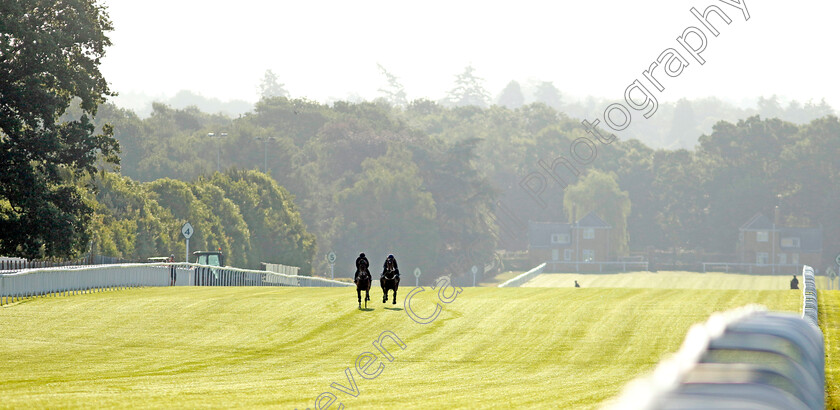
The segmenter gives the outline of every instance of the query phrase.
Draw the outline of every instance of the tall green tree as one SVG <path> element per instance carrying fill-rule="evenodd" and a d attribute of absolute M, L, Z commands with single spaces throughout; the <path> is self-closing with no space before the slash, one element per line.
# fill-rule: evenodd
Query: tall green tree
<path fill-rule="evenodd" d="M 383 88 L 377 89 L 391 105 L 399 107 L 404 107 L 408 104 L 405 90 L 403 84 L 400 82 L 398 77 L 388 71 L 381 65 L 377 63 L 377 66 L 382 75 L 386 78 L 387 85 Z"/>
<path fill-rule="evenodd" d="M 395 254 L 403 270 L 408 274 L 415 266 L 425 270 L 434 267 L 437 261 L 439 238 L 435 221 L 437 213 L 433 196 L 424 190 L 417 166 L 412 162 L 411 154 L 404 148 L 392 146 L 383 157 L 366 159 L 363 163 L 363 174 L 357 182 L 336 195 L 336 202 L 342 204 L 342 218 L 337 221 L 339 234 L 335 243 L 336 250 L 341 254 L 354 256 L 361 252 L 366 252 L 372 261 L 372 273 L 378 268 L 376 260 L 390 254 Z"/>
<path fill-rule="evenodd" d="M 486 108 L 490 99 L 489 93 L 483 86 L 484 79 L 480 77 L 476 76 L 474 68 L 469 64 L 462 73 L 456 75 L 455 86 L 447 93 L 446 101 L 453 106 L 474 106 Z"/>
<path fill-rule="evenodd" d="M 440 238 L 440 246 L 438 264 L 445 274 L 466 275 L 472 265 L 479 265 L 492 259 L 498 235 L 496 224 L 492 218 L 493 206 L 496 194 L 486 177 L 477 170 L 475 164 L 478 160 L 476 149 L 481 140 L 472 138 L 445 144 L 440 141 L 432 141 L 432 146 L 415 149 L 414 153 L 426 190 L 432 194 L 437 212 L 436 223 Z"/>
<path fill-rule="evenodd" d="M 280 83 L 277 75 L 270 69 L 265 71 L 265 72 L 259 86 L 259 94 L 261 98 L 280 97 L 289 97 L 288 91 L 284 88 L 284 84 Z"/>
<path fill-rule="evenodd" d="M 658 207 L 657 196 L 654 191 L 653 186 L 655 176 L 653 170 L 653 161 L 654 151 L 637 140 L 632 140 L 616 145 L 623 150 L 623 154 L 618 162 L 619 166 L 617 172 L 619 185 L 622 189 L 627 191 L 632 205 L 631 213 L 628 218 L 628 232 L 632 233 L 629 239 L 629 247 L 631 251 L 642 251 L 648 246 L 661 244 L 662 232 L 660 227 L 656 222 Z"/>
<path fill-rule="evenodd" d="M 810 124 L 801 127 L 793 143 L 787 144 L 781 155 L 785 178 L 781 179 L 781 198 L 779 206 L 783 215 L 790 214 L 806 218 L 809 226 L 821 225 L 825 230 L 823 237 L 823 260 L 829 264 L 840 251 L 840 219 L 837 212 L 840 201 L 840 149 L 840 121 L 835 115 L 813 120 Z M 824 267 L 814 267 L 820 269 Z"/>
<path fill-rule="evenodd" d="M 549 81 L 541 81 L 536 87 L 534 94 L 534 98 L 535 102 L 542 103 L 559 111 L 562 102 L 561 93 L 553 83 Z"/>
<path fill-rule="evenodd" d="M 672 182 L 668 184 L 669 192 L 686 194 L 677 207 L 688 212 L 682 221 L 707 213 L 709 219 L 701 224 L 709 229 L 705 232 L 686 227 L 685 233 L 695 232 L 695 244 L 719 252 L 726 252 L 736 246 L 738 228 L 759 210 L 772 217 L 779 196 L 787 194 L 782 187 L 789 176 L 779 159 L 786 146 L 794 144 L 799 127 L 776 118 L 762 120 L 757 115 L 734 123 L 722 122 L 715 125 L 711 134 L 700 136 L 696 154 L 697 160 L 693 168 L 685 170 L 686 180 L 681 183 Z M 707 207 L 705 212 L 688 211 L 694 209 L 702 210 Z M 677 170 L 685 165 L 673 165 Z"/>
<path fill-rule="evenodd" d="M 676 104 L 673 115 L 671 124 L 671 128 L 668 135 L 668 139 L 673 146 L 678 146 L 680 141 L 695 141 L 699 133 L 697 130 L 697 122 L 691 102 L 685 99 L 680 99 Z"/>
<path fill-rule="evenodd" d="M 568 216 L 572 214 L 572 208 L 576 210 L 578 218 L 592 211 L 612 226 L 610 241 L 612 257 L 619 255 L 626 255 L 628 250 L 629 235 L 627 229 L 627 222 L 631 209 L 631 205 L 628 193 L 621 190 L 616 180 L 616 175 L 593 169 L 589 172 L 575 184 L 568 187 L 565 193 L 563 204 Z"/>
<path fill-rule="evenodd" d="M 258 269 L 260 262 L 277 263 L 300 267 L 302 274 L 308 275 L 311 271 L 311 266 L 315 250 L 315 237 L 307 231 L 291 195 L 267 175 L 256 171 L 245 171 L 232 169 L 224 173 L 215 173 L 209 182 L 223 190 L 227 198 L 237 205 L 249 229 L 251 247 L 247 259 L 249 267 Z"/>
<path fill-rule="evenodd" d="M 226 259 L 231 266 L 243 267 L 248 266 L 248 257 L 251 248 L 250 231 L 237 205 L 225 196 L 224 191 L 212 184 L 202 177 L 191 187 L 197 199 L 207 206 L 214 218 L 218 218 L 227 244 L 223 249 Z"/>
<path fill-rule="evenodd" d="M 96 254 L 139 260 L 154 256 L 166 256 L 175 251 L 178 244 L 176 240 L 180 226 L 169 210 L 163 207 L 137 182 L 114 173 L 106 173 L 92 182 L 95 187 L 95 213 L 93 217 L 91 246 L 90 251 Z"/>
<path fill-rule="evenodd" d="M 163 207 L 169 210 L 180 226 L 187 221 L 195 228 L 195 232 L 190 239 L 192 250 L 202 250 L 222 248 L 227 251 L 229 247 L 228 240 L 218 214 L 212 213 L 208 205 L 196 197 L 190 184 L 169 178 L 164 178 L 145 184 L 145 188 L 149 191 L 150 197 L 156 201 Z"/>
<path fill-rule="evenodd" d="M 88 227 L 93 208 L 83 201 L 80 189 L 72 183 L 73 176 L 96 173 L 98 157 L 118 165 L 119 144 L 113 139 L 111 127 L 104 127 L 98 134 L 90 119 L 105 97 L 112 94 L 99 70 L 100 62 L 111 42 L 106 35 L 112 26 L 104 7 L 91 0 L 71 0 L 58 2 L 46 0 L 6 0 L 0 4 L 0 130 L 0 253 L 28 257 L 65 257 L 77 254 L 86 249 L 89 241 Z M 65 121 L 59 120 L 73 100 L 78 98 L 83 114 L 77 119 Z"/>
<path fill-rule="evenodd" d="M 700 234 L 701 230 L 708 226 L 707 204 L 709 199 L 704 195 L 703 184 L 703 174 L 695 156 L 692 152 L 685 150 L 677 150 L 673 151 L 659 150 L 654 153 L 651 166 L 654 174 L 652 189 L 654 193 L 656 213 L 654 218 L 662 233 L 661 247 L 686 248 L 694 248 L 704 245 L 703 239 Z"/>
<path fill-rule="evenodd" d="M 524 105 L 524 96 L 519 83 L 515 81 L 511 81 L 501 92 L 498 99 L 498 105 L 512 109 L 516 109 Z"/>

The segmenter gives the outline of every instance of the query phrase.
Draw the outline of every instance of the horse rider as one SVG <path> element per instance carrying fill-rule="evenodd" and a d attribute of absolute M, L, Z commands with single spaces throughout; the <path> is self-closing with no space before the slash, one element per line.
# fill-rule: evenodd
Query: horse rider
<path fill-rule="evenodd" d="M 393 264 L 393 269 L 395 272 L 395 277 L 399 279 L 400 275 L 398 267 L 397 262 L 393 254 L 389 254 L 385 261 L 385 262 L 383 266 L 383 271 L 381 277 L 381 279 L 385 277 L 385 274 L 388 269 L 389 262 Z"/>
<path fill-rule="evenodd" d="M 354 282 L 358 281 L 360 273 L 367 270 L 369 266 L 369 262 L 364 253 L 360 253 L 355 262 L 356 267 L 356 271 L 354 275 Z"/>

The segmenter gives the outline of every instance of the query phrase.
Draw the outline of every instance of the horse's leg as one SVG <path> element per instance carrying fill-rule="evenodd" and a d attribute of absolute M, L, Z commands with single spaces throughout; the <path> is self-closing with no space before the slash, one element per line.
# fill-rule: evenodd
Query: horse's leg
<path fill-rule="evenodd" d="M 387 301 L 387 290 L 386 283 L 384 278 L 381 278 L 380 281 L 381 287 L 383 291 L 383 303 L 386 303 Z"/>
<path fill-rule="evenodd" d="M 359 304 L 359 308 L 361 309 L 361 288 L 360 290 L 357 286 L 357 296 Z"/>
<path fill-rule="evenodd" d="M 393 304 L 396 304 L 397 302 L 397 292 L 399 285 L 400 279 L 398 276 L 394 281 L 394 289 Z"/>

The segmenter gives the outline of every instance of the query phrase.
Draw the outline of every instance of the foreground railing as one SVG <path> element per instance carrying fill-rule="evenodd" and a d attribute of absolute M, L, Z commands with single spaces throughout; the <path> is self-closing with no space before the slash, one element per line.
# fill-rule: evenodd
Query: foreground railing
<path fill-rule="evenodd" d="M 806 320 L 814 326 L 818 326 L 818 316 L 817 297 L 816 280 L 814 271 L 812 267 L 805 265 L 802 270 L 803 284 L 802 288 L 803 296 L 802 318 Z"/>
<path fill-rule="evenodd" d="M 11 303 L 24 298 L 47 296 L 69 295 L 135 287 L 162 286 L 293 286 L 306 287 L 351 286 L 351 284 L 327 279 L 225 267 L 225 268 L 183 263 L 181 264 L 132 264 L 85 266 L 71 266 L 55 268 L 32 269 L 11 273 L 0 274 L 0 305 Z"/>
<path fill-rule="evenodd" d="M 803 270 L 803 315 L 766 312 L 761 307 L 751 306 L 713 315 L 705 324 L 692 326 L 681 348 L 673 357 L 660 363 L 652 375 L 631 382 L 620 397 L 609 406 L 616 409 L 710 409 L 753 408 L 782 409 L 823 409 L 825 404 L 825 385 L 824 338 L 817 324 L 817 298 L 813 269 L 807 266 Z"/>

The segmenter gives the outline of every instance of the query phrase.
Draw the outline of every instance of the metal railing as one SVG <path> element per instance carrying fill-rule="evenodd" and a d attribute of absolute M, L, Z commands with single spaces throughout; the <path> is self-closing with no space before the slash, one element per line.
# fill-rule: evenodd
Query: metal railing
<path fill-rule="evenodd" d="M 608 406 L 617 409 L 711 409 L 734 408 L 823 409 L 825 404 L 825 351 L 823 335 L 817 325 L 816 289 L 812 269 L 806 265 L 803 269 L 803 315 L 767 312 L 762 307 L 750 306 L 712 315 L 705 324 L 695 325 L 690 329 L 680 350 L 671 358 L 661 362 L 652 375 L 631 382 L 618 399 Z"/>
<path fill-rule="evenodd" d="M 536 267 L 505 282 L 497 286 L 500 287 L 518 287 L 520 286 L 534 277 L 542 273 L 547 263 L 542 263 Z"/>
<path fill-rule="evenodd" d="M 722 270 L 727 273 L 731 271 L 734 273 L 746 273 L 751 274 L 755 271 L 765 274 L 771 273 L 774 269 L 778 275 L 797 273 L 806 265 L 800 264 L 771 264 L 739 263 L 717 262 L 702 262 L 703 272 L 715 271 L 718 272 Z M 719 267 L 716 271 L 714 267 Z M 764 272 L 770 270 L 771 272 Z"/>
<path fill-rule="evenodd" d="M 17 272 L 0 274 L 0 305 L 12 303 L 26 298 L 70 295 L 136 287 L 169 286 L 291 286 L 306 287 L 351 286 L 352 284 L 321 278 L 291 275 L 271 272 L 180 263 L 132 264 L 58 267 L 50 268 L 21 270 Z"/>
<path fill-rule="evenodd" d="M 803 299 L 802 318 L 806 320 L 814 326 L 818 328 L 818 314 L 816 280 L 813 268 L 809 266 L 804 266 L 802 272 L 802 287 Z"/>
<path fill-rule="evenodd" d="M 262 263 L 265 271 L 268 271 L 287 275 L 298 276 L 300 268 L 296 266 L 290 266 L 281 264 L 267 263 Z"/>
<path fill-rule="evenodd" d="M 564 267 L 568 270 L 573 270 L 576 272 L 586 271 L 584 272 L 594 272 L 596 265 L 598 273 L 606 271 L 613 272 L 618 271 L 627 272 L 628 268 L 636 270 L 649 270 L 649 263 L 645 261 L 622 261 L 588 262 L 562 261 L 552 260 L 544 262 L 549 267 L 548 272 L 558 272 L 563 270 L 558 267 Z"/>

